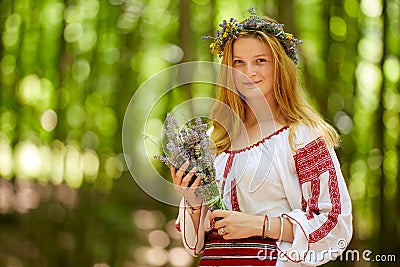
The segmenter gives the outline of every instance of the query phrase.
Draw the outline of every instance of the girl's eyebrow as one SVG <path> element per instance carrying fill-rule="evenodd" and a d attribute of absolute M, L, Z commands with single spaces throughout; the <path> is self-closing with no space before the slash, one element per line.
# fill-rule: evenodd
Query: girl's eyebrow
<path fill-rule="evenodd" d="M 252 56 L 255 57 L 267 56 L 264 52 L 263 54 L 259 54 Z M 241 56 L 234 55 L 233 58 L 241 58 Z"/>

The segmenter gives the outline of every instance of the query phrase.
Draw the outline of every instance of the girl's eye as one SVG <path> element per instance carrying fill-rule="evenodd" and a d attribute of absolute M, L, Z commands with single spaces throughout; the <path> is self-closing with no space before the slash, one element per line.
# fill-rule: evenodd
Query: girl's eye
<path fill-rule="evenodd" d="M 241 60 L 234 60 L 233 63 L 236 64 L 240 64 L 244 62 Z"/>
<path fill-rule="evenodd" d="M 257 62 L 261 63 L 262 62 L 266 62 L 268 61 L 264 58 L 261 58 L 257 59 Z"/>

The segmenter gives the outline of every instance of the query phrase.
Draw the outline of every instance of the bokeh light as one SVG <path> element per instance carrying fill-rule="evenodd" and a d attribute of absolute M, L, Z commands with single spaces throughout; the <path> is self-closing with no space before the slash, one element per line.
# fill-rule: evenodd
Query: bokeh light
<path fill-rule="evenodd" d="M 150 244 L 151 245 L 156 248 L 160 248 L 162 249 L 167 247 L 170 243 L 170 239 L 169 235 L 165 232 L 161 230 L 153 230 L 155 231 L 151 231 L 148 236 L 148 240 Z"/>
<path fill-rule="evenodd" d="M 176 247 L 169 250 L 168 255 L 169 262 L 174 266 L 190 266 L 193 261 L 193 259 L 184 248 L 180 247 Z"/>
<path fill-rule="evenodd" d="M 51 109 L 47 110 L 41 115 L 40 121 L 43 128 L 44 129 L 49 132 L 53 130 L 57 125 L 58 119 L 57 115 L 55 111 Z"/>
<path fill-rule="evenodd" d="M 21 178 L 34 178 L 38 177 L 41 173 L 43 163 L 42 158 L 41 152 L 38 146 L 31 142 L 26 141 L 18 144 L 15 148 L 14 160 L 15 162 L 15 171 L 17 176 Z"/>

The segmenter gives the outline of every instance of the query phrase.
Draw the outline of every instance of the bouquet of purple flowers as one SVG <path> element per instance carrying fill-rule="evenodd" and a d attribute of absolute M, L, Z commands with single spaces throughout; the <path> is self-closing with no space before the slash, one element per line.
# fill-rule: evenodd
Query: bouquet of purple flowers
<path fill-rule="evenodd" d="M 190 187 L 196 176 L 201 178 L 200 184 L 195 190 L 195 195 L 203 200 L 203 203 L 207 205 L 210 210 L 220 209 L 227 210 L 222 200 L 220 190 L 215 177 L 214 157 L 210 147 L 211 142 L 207 132 L 208 124 L 203 122 L 199 116 L 189 122 L 189 120 L 180 128 L 177 120 L 168 112 L 165 126 L 163 133 L 167 141 L 165 148 L 164 155 L 157 155 L 156 158 L 161 161 L 169 167 L 173 166 L 178 168 L 188 161 L 190 166 L 186 169 L 189 170 L 196 166 L 196 173 L 189 185 Z"/>

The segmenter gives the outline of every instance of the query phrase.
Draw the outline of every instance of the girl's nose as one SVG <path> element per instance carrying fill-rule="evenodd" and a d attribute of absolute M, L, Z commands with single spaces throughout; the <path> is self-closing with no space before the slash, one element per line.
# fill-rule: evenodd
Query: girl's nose
<path fill-rule="evenodd" d="M 255 75 L 256 74 L 256 70 L 254 66 L 251 64 L 246 64 L 245 70 L 245 74 L 250 77 Z"/>

